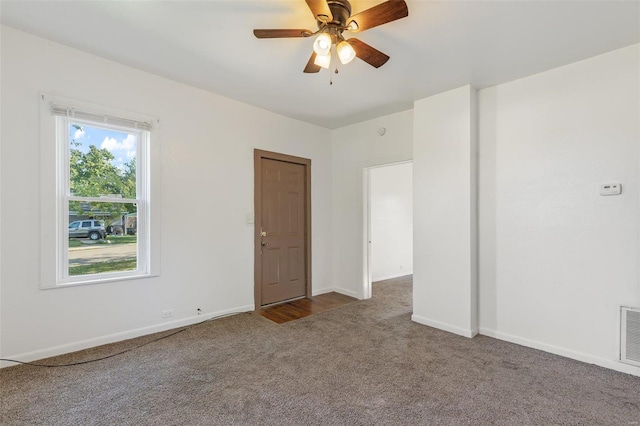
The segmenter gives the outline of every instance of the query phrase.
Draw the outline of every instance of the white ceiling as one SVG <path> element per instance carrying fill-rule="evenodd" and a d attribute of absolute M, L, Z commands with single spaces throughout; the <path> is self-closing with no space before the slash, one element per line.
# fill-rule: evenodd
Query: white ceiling
<path fill-rule="evenodd" d="M 470 83 L 478 88 L 489 87 L 640 42 L 640 3 L 635 1 L 444 1 L 408 0 L 409 17 L 357 34 L 358 38 L 391 56 L 388 63 L 378 70 L 359 60 L 340 67 L 340 72 L 329 86 L 330 72 L 323 70 L 317 74 L 301 73 L 312 51 L 312 39 L 255 39 L 252 28 L 316 28 L 314 18 L 303 0 L 115 1 L 56 1 L 2 0 L 0 14 L 2 23 L 91 53 L 291 117 L 329 128 L 334 128 L 410 108 L 415 100 Z M 382 1 L 352 0 L 353 15 Z"/>

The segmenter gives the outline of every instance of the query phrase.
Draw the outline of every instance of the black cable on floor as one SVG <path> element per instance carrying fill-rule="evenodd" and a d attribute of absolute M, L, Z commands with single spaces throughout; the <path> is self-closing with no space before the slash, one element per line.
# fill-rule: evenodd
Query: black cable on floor
<path fill-rule="evenodd" d="M 210 318 L 201 322 L 192 324 L 181 329 L 136 346 L 127 349 L 117 353 L 112 354 L 102 357 L 89 360 L 72 363 L 55 365 L 53 364 L 46 364 L 27 362 L 9 359 L 0 358 L 0 361 L 14 362 L 15 363 L 37 367 L 45 367 L 49 368 L 62 367 L 68 367 L 86 364 L 104 360 L 118 356 L 129 352 L 147 345 L 167 338 L 183 332 L 191 328 L 216 319 L 238 314 L 239 313 L 231 313 L 223 315 Z"/>

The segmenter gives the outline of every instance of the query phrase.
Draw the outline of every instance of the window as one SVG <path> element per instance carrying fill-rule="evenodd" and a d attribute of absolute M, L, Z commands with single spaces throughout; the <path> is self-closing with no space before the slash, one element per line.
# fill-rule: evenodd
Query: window
<path fill-rule="evenodd" d="M 41 141 L 42 197 L 41 286 L 45 288 L 119 280 L 157 275 L 158 254 L 152 252 L 151 240 L 158 240 L 159 234 L 152 224 L 158 223 L 155 210 L 152 215 L 150 202 L 159 191 L 152 191 L 153 159 L 151 145 L 156 150 L 157 120 L 109 108 L 86 104 L 47 94 L 41 94 Z"/>

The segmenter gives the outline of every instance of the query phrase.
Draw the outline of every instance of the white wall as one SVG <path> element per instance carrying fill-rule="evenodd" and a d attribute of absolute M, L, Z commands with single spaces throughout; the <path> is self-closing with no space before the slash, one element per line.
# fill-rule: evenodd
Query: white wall
<path fill-rule="evenodd" d="M 332 241 L 331 150 L 330 131 L 281 116 L 47 41 L 7 27 L 2 27 L 1 50 L 1 146 L 2 242 L 0 330 L 2 356 L 32 359 L 168 328 L 192 321 L 198 307 L 209 314 L 253 309 L 253 225 L 246 224 L 247 213 L 253 211 L 253 148 L 282 152 L 312 159 L 313 288 L 316 292 L 332 287 L 331 245 Z M 38 251 L 39 232 L 38 123 L 38 95 L 41 91 L 159 117 L 161 121 L 162 162 L 161 167 L 162 203 L 162 275 L 157 278 L 47 290 L 39 290 Z M 159 317 L 162 309 L 176 309 L 172 323 Z M 185 228 L 185 217 L 193 225 Z"/>
<path fill-rule="evenodd" d="M 348 126 L 332 131 L 333 184 L 333 280 L 336 291 L 360 298 L 364 297 L 363 242 L 363 222 L 364 212 L 363 208 L 364 168 L 408 160 L 412 159 L 413 119 L 411 110 Z M 386 133 L 381 137 L 377 130 L 382 127 L 386 128 Z"/>
<path fill-rule="evenodd" d="M 2 150 L 0 145 L 0 241 L 2 241 L 2 219 L 3 215 L 2 204 L 2 182 L 1 178 L 2 174 Z M 0 320 L 1 322 L 2 304 L 2 256 L 1 243 L 0 245 Z M 0 142 L 1 142 L 1 133 L 3 117 L 2 112 L 2 108 L 3 104 L 0 100 Z M 2 94 L 2 75 L 1 58 L 0 54 L 0 98 L 1 100 Z M 0 325 L 0 354 L 4 353 L 3 352 L 2 333 L 2 329 Z M 2 32 L 0 29 L 0 48 L 2 45 Z"/>
<path fill-rule="evenodd" d="M 373 281 L 377 281 L 413 274 L 413 214 L 412 163 L 403 163 L 370 169 L 369 183 L 370 195 L 371 275 Z"/>
<path fill-rule="evenodd" d="M 34 359 L 191 322 L 196 306 L 211 314 L 253 307 L 253 228 L 244 221 L 253 207 L 252 148 L 257 147 L 313 159 L 313 277 L 315 294 L 332 289 L 357 296 L 363 295 L 363 168 L 413 159 L 413 110 L 330 131 L 302 123 L 46 41 L 6 27 L 1 27 L 0 110 L 0 191 L 2 240 L 0 247 L 0 355 Z M 640 306 L 639 204 L 638 200 L 640 117 L 639 50 L 638 45 L 479 92 L 480 135 L 479 194 L 479 332 L 639 375 L 640 369 L 617 364 L 618 304 Z M 38 226 L 16 226 L 39 223 L 38 146 L 38 94 L 39 90 L 160 117 L 162 121 L 162 274 L 160 278 L 49 290 L 38 289 Z M 622 182 L 622 196 L 598 197 L 596 187 L 601 182 Z M 181 224 L 186 210 L 193 222 L 226 225 L 206 227 L 196 232 L 185 232 Z M 414 180 L 425 179 L 430 172 L 422 160 L 414 163 Z M 416 207 L 415 227 L 424 226 L 431 219 Z M 160 310 L 175 308 L 175 323 L 160 319 Z M 386 136 L 376 134 L 379 127 L 387 127 Z"/>
<path fill-rule="evenodd" d="M 475 90 L 468 85 L 460 88 L 417 101 L 414 106 L 414 178 L 413 182 L 414 198 L 414 239 L 413 320 L 425 324 L 469 337 L 477 335 L 477 263 L 476 248 L 477 244 L 476 219 L 476 159 L 477 139 L 475 122 L 476 108 Z"/>
<path fill-rule="evenodd" d="M 640 75 L 639 46 L 635 45 L 553 70 L 479 92 L 480 161 L 479 165 L 480 271 L 480 333 L 489 335 L 613 368 L 640 373 L 640 369 L 625 366 L 615 361 L 618 357 L 618 305 L 640 306 L 638 224 L 640 215 L 638 198 L 640 126 Z M 622 182 L 622 196 L 598 196 L 598 185 L 607 182 Z"/>

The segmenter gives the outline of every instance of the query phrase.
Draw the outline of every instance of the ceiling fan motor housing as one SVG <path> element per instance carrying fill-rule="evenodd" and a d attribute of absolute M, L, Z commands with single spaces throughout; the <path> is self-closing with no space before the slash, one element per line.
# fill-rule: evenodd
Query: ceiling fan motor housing
<path fill-rule="evenodd" d="M 326 23 L 332 25 L 336 25 L 342 27 L 346 26 L 348 20 L 351 15 L 351 5 L 348 0 L 327 0 L 327 4 L 333 16 L 333 20 Z M 318 27 L 321 28 L 326 24 L 320 20 L 317 20 Z"/>

